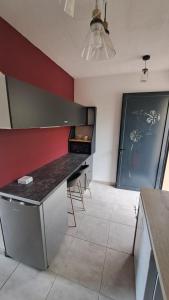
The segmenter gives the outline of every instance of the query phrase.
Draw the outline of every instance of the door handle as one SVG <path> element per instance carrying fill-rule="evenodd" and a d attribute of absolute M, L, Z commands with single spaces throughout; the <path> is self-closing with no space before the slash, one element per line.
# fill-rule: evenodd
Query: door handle
<path fill-rule="evenodd" d="M 127 149 L 121 148 L 120 147 L 120 151 L 125 151 Z"/>

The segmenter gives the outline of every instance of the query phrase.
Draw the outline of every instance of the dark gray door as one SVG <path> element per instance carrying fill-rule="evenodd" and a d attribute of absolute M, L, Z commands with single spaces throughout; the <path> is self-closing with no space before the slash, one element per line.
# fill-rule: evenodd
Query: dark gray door
<path fill-rule="evenodd" d="M 117 177 L 117 187 L 138 190 L 142 187 L 149 187 L 151 188 L 158 187 L 157 180 L 159 170 L 160 162 L 165 145 L 164 136 L 166 136 L 166 125 L 168 110 L 169 93 L 160 92 L 162 93 L 147 93 L 125 94 L 124 93 L 121 123 L 121 128 L 119 150 L 119 155 Z"/>

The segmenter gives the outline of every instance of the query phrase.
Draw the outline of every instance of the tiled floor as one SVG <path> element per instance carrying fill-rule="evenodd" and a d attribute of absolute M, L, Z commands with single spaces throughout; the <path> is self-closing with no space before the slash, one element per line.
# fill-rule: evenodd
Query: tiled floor
<path fill-rule="evenodd" d="M 135 300 L 134 277 L 133 256 L 131 255 L 133 243 L 135 223 L 135 208 L 138 204 L 138 193 L 124 190 L 119 190 L 109 186 L 97 183 L 91 183 L 92 196 L 91 200 L 87 192 L 85 196 L 85 212 L 81 210 L 80 203 L 76 201 L 77 228 L 69 228 L 65 236 L 65 239 L 60 248 L 59 252 L 46 272 L 41 272 L 18 263 L 0 254 L 0 300 L 7 300 L 89 300 Z M 73 222 L 71 215 L 69 219 L 70 226 Z"/>

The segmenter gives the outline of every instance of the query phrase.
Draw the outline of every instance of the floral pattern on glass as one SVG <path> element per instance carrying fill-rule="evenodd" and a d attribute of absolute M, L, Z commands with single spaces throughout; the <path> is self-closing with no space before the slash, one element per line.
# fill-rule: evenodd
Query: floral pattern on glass
<path fill-rule="evenodd" d="M 130 136 L 130 140 L 134 143 L 136 143 L 140 141 L 143 136 L 142 135 L 141 131 L 138 129 L 133 129 L 135 130 L 131 131 Z"/>
<path fill-rule="evenodd" d="M 151 125 L 154 125 L 160 121 L 160 114 L 155 111 L 156 110 L 152 110 L 148 113 L 145 113 L 145 115 L 147 118 L 146 117 L 146 122 Z"/>

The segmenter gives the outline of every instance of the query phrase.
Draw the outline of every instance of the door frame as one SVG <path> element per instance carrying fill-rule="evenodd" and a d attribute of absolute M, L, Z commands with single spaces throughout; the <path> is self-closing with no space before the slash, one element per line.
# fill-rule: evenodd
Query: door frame
<path fill-rule="evenodd" d="M 159 159 L 157 171 L 156 176 L 155 184 L 154 188 L 157 189 L 162 189 L 163 182 L 165 170 L 169 148 L 169 91 L 160 91 L 158 92 L 145 92 L 127 93 L 123 93 L 122 100 L 122 104 L 121 115 L 119 139 L 118 152 L 117 170 L 116 173 L 116 183 L 115 185 L 117 188 L 120 177 L 120 154 L 121 150 L 120 146 L 123 139 L 122 133 L 124 132 L 125 126 L 125 122 L 124 122 L 126 114 L 127 104 L 128 97 L 132 96 L 136 96 L 140 95 L 145 96 L 149 95 L 164 96 L 168 97 L 168 104 L 164 130 Z M 119 186 L 118 188 L 131 190 L 131 188 L 126 186 L 127 187 L 121 187 Z M 140 189 L 134 189 L 137 191 Z"/>

